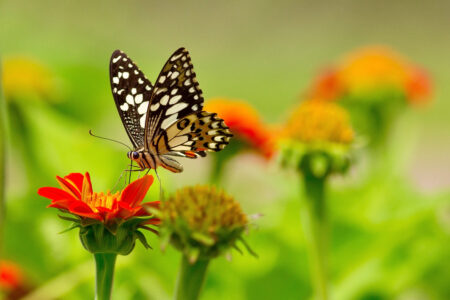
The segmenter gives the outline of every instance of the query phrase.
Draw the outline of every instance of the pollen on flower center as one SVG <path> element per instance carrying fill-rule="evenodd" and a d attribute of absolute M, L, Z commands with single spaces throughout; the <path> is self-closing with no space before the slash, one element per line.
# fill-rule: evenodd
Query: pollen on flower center
<path fill-rule="evenodd" d="M 93 192 L 92 195 L 87 199 L 86 200 L 86 204 L 88 204 L 93 211 L 98 212 L 98 208 L 102 208 L 111 209 L 113 208 L 114 204 L 120 200 L 121 193 L 117 192 L 113 194 L 111 194 L 109 190 L 107 193 L 99 192 L 101 193 Z"/>

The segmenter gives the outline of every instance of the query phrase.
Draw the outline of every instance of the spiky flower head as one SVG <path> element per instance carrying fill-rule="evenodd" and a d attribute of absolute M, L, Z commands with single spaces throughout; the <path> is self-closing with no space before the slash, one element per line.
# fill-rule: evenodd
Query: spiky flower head
<path fill-rule="evenodd" d="M 328 101 L 309 100 L 302 103 L 294 110 L 284 129 L 283 141 L 281 142 L 283 150 L 282 157 L 282 163 L 285 165 L 292 165 L 297 168 L 301 168 L 304 173 L 308 167 L 308 171 L 318 176 L 325 176 L 332 173 L 339 172 L 343 172 L 348 168 L 349 162 L 349 151 L 354 140 L 354 132 L 350 124 L 349 116 L 347 112 L 336 104 Z"/>
<path fill-rule="evenodd" d="M 194 186 L 180 189 L 175 194 L 165 201 L 161 203 L 158 215 L 162 221 L 161 230 L 167 241 L 183 253 L 189 260 L 192 263 L 200 259 L 211 259 L 233 248 L 238 249 L 236 243 L 240 240 L 246 248 L 252 253 L 241 236 L 248 225 L 248 218 L 243 212 L 239 203 L 232 197 L 212 186 Z"/>

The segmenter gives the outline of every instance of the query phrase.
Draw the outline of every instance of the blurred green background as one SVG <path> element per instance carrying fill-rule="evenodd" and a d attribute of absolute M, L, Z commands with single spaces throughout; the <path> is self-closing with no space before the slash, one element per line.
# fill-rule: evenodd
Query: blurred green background
<path fill-rule="evenodd" d="M 331 269 L 332 299 L 450 299 L 450 101 L 450 66 L 447 61 L 450 50 L 450 2 L 446 1 L 169 1 L 44 1 L 2 0 L 0 4 L 0 48 L 2 57 L 22 55 L 36 59 L 49 68 L 57 80 L 56 101 L 17 101 L 9 118 L 7 158 L 7 207 L 1 256 L 21 264 L 31 285 L 40 288 L 35 299 L 90 299 L 94 292 L 92 256 L 82 248 L 75 231 L 58 235 L 69 225 L 58 218 L 56 210 L 46 209 L 47 201 L 35 194 L 39 186 L 56 186 L 55 175 L 89 171 L 96 191 L 111 188 L 128 162 L 125 147 L 90 137 L 89 129 L 100 135 L 127 141 L 111 95 L 108 71 L 109 58 L 113 50 L 121 48 L 135 60 L 150 80 L 154 81 L 164 62 L 175 49 L 183 45 L 190 51 L 198 78 L 206 99 L 213 97 L 239 98 L 248 101 L 271 123 L 283 122 L 293 104 L 297 103 L 314 76 L 323 68 L 355 48 L 372 44 L 388 45 L 429 70 L 434 82 L 434 98 L 426 108 L 410 109 L 400 116 L 387 151 L 393 162 L 382 176 L 368 176 L 363 153 L 349 175 L 333 179 L 329 193 L 329 211 L 332 233 L 330 257 Z M 234 159 L 227 167 L 223 185 L 242 205 L 248 214 L 263 213 L 246 240 L 259 255 L 258 259 L 235 252 L 231 262 L 222 257 L 212 262 L 202 299 L 309 299 L 312 294 L 300 217 L 300 181 L 296 174 L 281 170 L 275 162 L 267 163 L 253 154 L 244 154 Z M 119 257 L 113 299 L 167 299 L 171 296 L 179 263 L 179 253 L 170 248 L 163 253 L 155 236 L 148 236 L 154 250 L 146 251 L 140 244 L 130 256 Z M 186 170 L 180 175 L 162 171 L 162 181 L 168 193 L 184 185 L 207 182 L 210 159 L 183 162 Z M 155 183 L 147 199 L 157 200 L 159 191 Z"/>

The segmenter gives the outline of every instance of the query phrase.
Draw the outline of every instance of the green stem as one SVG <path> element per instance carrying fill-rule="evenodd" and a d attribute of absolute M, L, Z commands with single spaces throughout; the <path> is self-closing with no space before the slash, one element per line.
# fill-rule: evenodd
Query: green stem
<path fill-rule="evenodd" d="M 320 177 L 320 178 L 305 174 L 303 179 L 305 194 L 305 209 L 303 210 L 302 217 L 305 233 L 308 239 L 310 263 L 310 267 L 313 277 L 313 282 L 315 290 L 316 298 L 323 300 L 328 299 L 327 268 L 327 237 L 328 239 L 325 196 L 325 183 L 326 177 Z"/>
<path fill-rule="evenodd" d="M 113 282 L 114 272 L 115 263 L 117 254 L 113 253 L 95 253 L 94 256 L 96 264 L 96 300 L 111 300 L 111 295 Z"/>
<path fill-rule="evenodd" d="M 3 96 L 1 84 L 2 80 L 1 76 L 2 72 L 1 65 L 0 66 L 0 245 L 3 245 L 3 232 L 5 213 L 6 206 L 5 203 L 5 176 L 6 170 L 5 166 L 6 160 L 6 132 L 5 128 L 6 124 L 6 106 L 4 102 L 5 101 Z M 0 248 L 0 255 L 2 251 Z"/>
<path fill-rule="evenodd" d="M 177 280 L 175 293 L 174 298 L 176 300 L 193 300 L 198 299 L 204 282 L 209 260 L 199 260 L 192 264 L 189 261 L 187 257 L 183 255 L 179 274 Z"/>

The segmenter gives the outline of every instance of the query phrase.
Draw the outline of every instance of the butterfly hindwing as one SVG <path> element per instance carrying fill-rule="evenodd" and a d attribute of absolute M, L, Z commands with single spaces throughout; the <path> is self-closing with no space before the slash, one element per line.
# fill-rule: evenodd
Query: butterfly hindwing
<path fill-rule="evenodd" d="M 173 124 L 160 135 L 156 141 L 158 150 L 163 154 L 193 158 L 206 155 L 206 151 L 220 151 L 227 145 L 232 135 L 229 129 L 225 124 L 223 120 L 218 117 L 216 113 L 211 113 L 202 111 L 184 117 Z"/>
<path fill-rule="evenodd" d="M 155 84 L 147 117 L 145 139 L 147 147 L 153 149 L 157 153 L 161 153 L 157 148 L 156 139 L 171 125 L 186 116 L 202 111 L 203 104 L 204 100 L 196 78 L 188 51 L 184 48 L 180 48 L 171 56 L 164 66 Z"/>
<path fill-rule="evenodd" d="M 112 92 L 120 117 L 128 135 L 135 148 L 143 147 L 145 139 L 145 128 L 146 116 L 152 93 L 153 87 L 151 83 L 140 70 L 137 66 L 126 54 L 119 50 L 115 50 L 111 57 L 110 64 L 110 79 Z"/>

